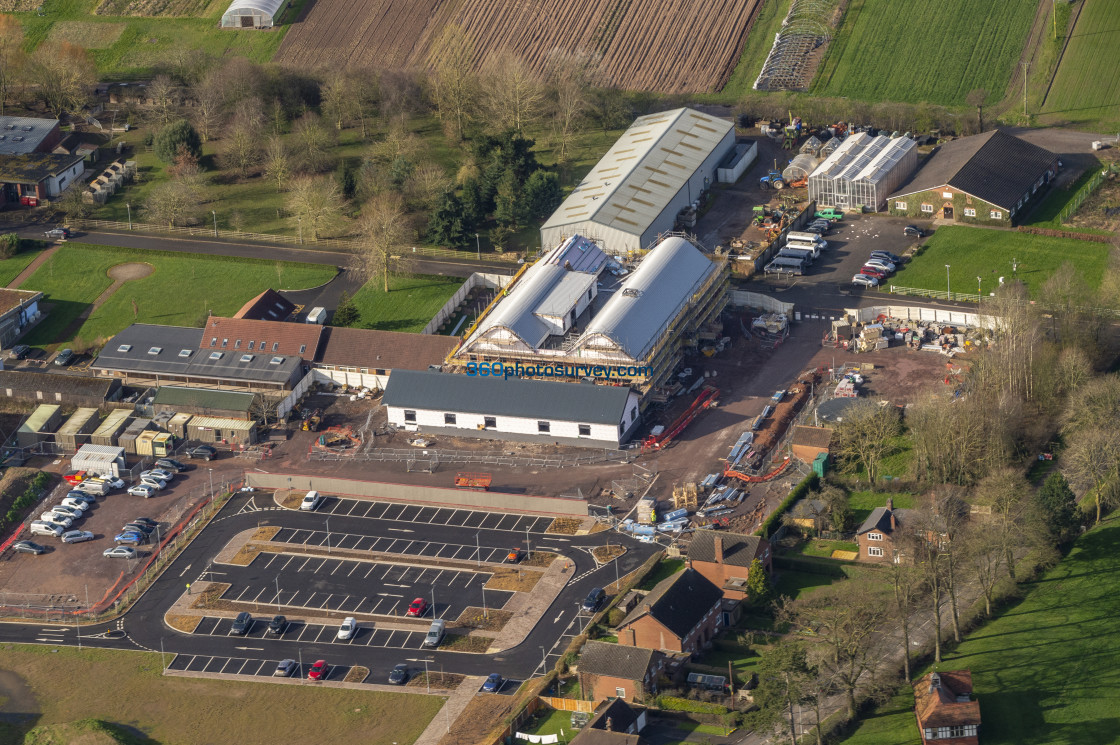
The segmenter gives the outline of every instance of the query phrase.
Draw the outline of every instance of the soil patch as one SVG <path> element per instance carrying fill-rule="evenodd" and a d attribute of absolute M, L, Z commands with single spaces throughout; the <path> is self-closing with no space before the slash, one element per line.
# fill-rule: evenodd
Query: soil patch
<path fill-rule="evenodd" d="M 490 579 L 485 585 L 485 589 L 519 592 L 529 592 L 534 588 L 542 576 L 542 572 L 511 569 L 497 569 L 493 574 Z"/>
<path fill-rule="evenodd" d="M 202 616 L 176 614 L 165 616 L 166 623 L 172 628 L 185 633 L 193 633 L 202 619 Z"/>
<path fill-rule="evenodd" d="M 361 683 L 365 681 L 370 672 L 368 668 L 361 666 L 354 666 L 347 672 L 343 682 L 352 683 Z"/>
<path fill-rule="evenodd" d="M 558 556 L 558 554 L 551 552 L 533 551 L 522 563 L 523 566 L 534 567 L 548 567 Z"/>
<path fill-rule="evenodd" d="M 493 640 L 488 637 L 448 634 L 445 638 L 444 642 L 440 645 L 441 649 L 449 651 L 476 653 L 483 653 L 488 650 Z"/>
<path fill-rule="evenodd" d="M 143 262 L 127 262 L 108 268 L 107 275 L 116 282 L 121 282 L 143 278 L 152 274 L 156 270 L 153 265 Z"/>
<path fill-rule="evenodd" d="M 449 732 L 439 741 L 439 745 L 457 745 L 489 740 L 481 736 L 480 733 L 488 733 L 495 728 L 511 713 L 518 700 L 518 696 L 479 695 L 474 697 L 452 724 Z"/>
<path fill-rule="evenodd" d="M 423 688 L 427 688 L 429 681 L 431 686 L 438 689 L 449 690 L 457 688 L 465 679 L 466 675 L 437 672 L 431 672 L 427 673 L 420 673 L 409 680 L 405 687 Z M 472 638 L 481 638 L 479 637 L 469 637 Z"/>
<path fill-rule="evenodd" d="M 512 617 L 512 612 L 490 608 L 485 609 L 481 607 L 468 606 L 455 621 L 451 621 L 450 628 L 466 628 L 490 631 L 500 631 Z"/>
<path fill-rule="evenodd" d="M 605 546 L 596 547 L 592 552 L 596 560 L 601 564 L 606 563 L 626 553 L 626 548 L 620 545 L 609 545 Z"/>
<path fill-rule="evenodd" d="M 544 532 L 554 534 L 575 535 L 583 523 L 583 519 L 569 518 L 556 518 Z"/>

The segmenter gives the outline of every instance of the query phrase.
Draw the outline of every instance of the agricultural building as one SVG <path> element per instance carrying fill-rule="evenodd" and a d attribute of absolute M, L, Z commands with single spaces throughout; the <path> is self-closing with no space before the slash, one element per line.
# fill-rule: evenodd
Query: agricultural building
<path fill-rule="evenodd" d="M 896 189 L 889 197 L 888 211 L 892 214 L 912 217 L 950 219 L 963 223 L 1010 227 L 1038 191 L 1052 180 L 1058 169 L 1058 154 L 998 130 L 993 131 L 952 141 L 935 151 L 909 181 Z"/>
<path fill-rule="evenodd" d="M 245 420 L 252 418 L 250 414 L 257 394 L 197 387 L 161 386 L 157 391 L 152 404 L 153 411 L 157 413 L 163 412 L 186 413 L 194 415 L 240 419 Z"/>
<path fill-rule="evenodd" d="M 672 230 L 678 213 L 700 198 L 701 193 L 716 182 L 718 166 L 735 144 L 734 127 L 730 121 L 714 118 L 687 107 L 639 117 L 541 227 L 541 246 L 556 246 L 577 233 L 597 243 L 612 255 L 650 248 L 663 234 Z"/>
<path fill-rule="evenodd" d="M 458 340 L 452 336 L 334 327 L 325 327 L 322 332 L 322 342 L 314 364 L 316 369 L 335 383 L 378 390 L 384 389 L 393 370 L 427 370 L 433 366 L 439 366 L 455 349 Z"/>
<path fill-rule="evenodd" d="M 73 414 L 58 431 L 56 435 L 56 443 L 65 450 L 76 450 L 82 445 L 89 441 L 91 433 L 100 425 L 100 419 L 96 408 L 83 407 L 76 410 Z"/>
<path fill-rule="evenodd" d="M 597 276 L 607 285 L 611 277 L 601 273 L 606 257 L 593 243 L 579 236 L 572 236 L 523 272 L 497 299 L 469 333 L 451 360 L 465 370 L 480 363 L 520 364 L 545 373 L 518 373 L 524 377 L 604 378 L 606 382 L 621 382 L 647 389 L 663 385 L 679 363 L 686 338 L 695 340 L 697 333 L 717 319 L 726 304 L 728 288 L 727 261 L 711 258 L 685 239 L 674 236 L 663 240 L 641 260 L 636 269 L 600 297 Z M 587 371 L 588 366 L 610 367 L 610 373 Z"/>
<path fill-rule="evenodd" d="M 2 370 L 0 374 L 0 395 L 13 399 L 20 399 L 32 402 L 47 402 L 86 407 L 100 407 L 109 402 L 117 401 L 121 396 L 121 383 L 116 380 L 99 380 L 94 378 L 72 375 Z"/>
<path fill-rule="evenodd" d="M 390 379 L 383 398 L 389 422 L 410 431 L 505 440 L 591 447 L 616 448 L 628 440 L 640 420 L 637 394 L 623 386 L 602 386 L 508 378 L 457 375 L 428 371 L 398 370 Z"/>
<path fill-rule="evenodd" d="M 60 406 L 53 404 L 42 404 L 35 409 L 18 428 L 16 438 L 18 446 L 24 448 L 31 447 L 40 442 L 47 440 L 58 428 L 61 422 Z"/>
<path fill-rule="evenodd" d="M 4 347 L 10 347 L 29 325 L 37 320 L 40 314 L 38 303 L 43 299 L 43 293 L 38 291 L 7 289 L 0 289 L 0 344 Z"/>
<path fill-rule="evenodd" d="M 125 448 L 113 446 L 86 444 L 81 447 L 72 458 L 71 463 L 72 470 L 79 471 L 83 470 L 93 474 L 119 476 L 126 463 Z"/>
<path fill-rule="evenodd" d="M 274 26 L 288 4 L 288 0 L 234 0 L 221 19 L 221 28 L 245 28 L 268 29 Z"/>
<path fill-rule="evenodd" d="M 40 201 L 58 197 L 66 187 L 78 180 L 85 170 L 84 157 L 81 153 L 71 155 L 35 152 L 8 156 L 0 153 L 0 205 L 7 203 L 16 203 L 26 206 L 39 206 Z"/>
<path fill-rule="evenodd" d="M 866 207 L 878 212 L 887 201 L 887 197 L 904 182 L 917 166 L 918 156 L 916 142 L 906 137 L 891 138 L 884 136 L 872 137 L 866 133 L 859 133 L 846 138 L 808 177 L 808 197 L 820 206 L 826 205 L 846 209 Z"/>

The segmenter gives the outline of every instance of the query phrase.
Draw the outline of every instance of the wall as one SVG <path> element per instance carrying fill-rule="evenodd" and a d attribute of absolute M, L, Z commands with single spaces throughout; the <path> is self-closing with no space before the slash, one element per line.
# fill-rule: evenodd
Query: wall
<path fill-rule="evenodd" d="M 857 541 L 859 548 L 858 560 L 862 562 L 879 563 L 889 564 L 893 561 L 894 553 L 893 541 L 890 534 L 883 534 L 883 540 L 873 540 L 869 539 L 870 532 L 857 535 Z M 883 549 L 883 555 L 878 557 L 869 555 L 868 550 L 869 546 Z"/>
<path fill-rule="evenodd" d="M 639 681 L 632 680 L 608 675 L 581 674 L 582 683 L 585 694 L 589 691 L 593 701 L 602 701 L 612 698 L 618 697 L 616 689 L 620 688 L 624 689 L 624 695 L 620 697 L 629 702 L 637 701 L 644 693 Z"/>
<path fill-rule="evenodd" d="M 473 509 L 503 510 L 545 515 L 587 517 L 587 505 L 582 499 L 536 496 L 398 484 L 328 477 L 249 471 L 245 473 L 247 485 L 265 489 L 317 490 L 325 494 L 374 498 L 384 501 L 395 501 L 434 505 L 448 505 Z M 446 480 L 452 481 L 449 473 Z"/>
<path fill-rule="evenodd" d="M 277 406 L 277 416 L 283 421 L 312 383 L 322 379 L 321 371 L 313 369 L 294 387 L 290 394 L 283 399 Z"/>
<path fill-rule="evenodd" d="M 63 190 L 81 176 L 85 168 L 84 160 L 79 160 L 78 162 L 59 174 L 48 177 L 45 182 L 46 186 L 47 195 L 52 198 L 60 195 Z"/>
<path fill-rule="evenodd" d="M 749 575 L 749 567 L 710 562 L 692 562 L 688 565 L 722 590 L 724 598 L 736 600 L 744 600 L 748 597 L 746 592 L 735 590 L 724 589 L 725 584 L 731 579 L 738 578 L 747 579 Z M 771 571 L 771 553 L 768 541 L 762 540 L 759 547 L 760 551 L 756 556 L 762 563 L 765 571 Z"/>
<path fill-rule="evenodd" d="M 886 305 L 844 310 L 845 315 L 859 322 L 872 322 L 880 315 L 916 321 L 923 321 L 974 327 L 988 327 L 992 325 L 990 318 L 976 312 L 959 310 L 918 306 L 903 306 Z"/>
<path fill-rule="evenodd" d="M 327 382 L 379 391 L 384 389 L 389 379 L 389 375 L 378 375 L 370 373 L 355 372 L 317 367 L 312 371 L 315 375 L 315 382 Z"/>
<path fill-rule="evenodd" d="M 794 304 L 777 300 L 770 296 L 760 293 L 741 290 L 730 290 L 729 299 L 731 305 L 738 307 L 756 308 L 773 313 L 783 313 L 787 315 L 792 315 Z"/>
<path fill-rule="evenodd" d="M 996 206 L 951 187 L 941 187 L 888 200 L 887 209 L 890 215 L 905 216 L 921 219 L 930 219 L 943 216 L 943 208 L 947 205 L 953 208 L 953 220 L 958 223 L 1007 227 L 1011 225 L 1012 213 L 1002 207 Z M 921 212 L 922 203 L 932 205 L 934 209 L 933 213 Z M 1002 218 L 994 219 L 989 216 L 991 210 L 1001 211 Z M 976 209 L 976 217 L 966 216 L 965 209 Z M 906 209 L 901 209 L 896 206 L 900 202 L 906 203 Z M 944 197 L 946 193 L 951 194 L 949 198 Z"/>
<path fill-rule="evenodd" d="M 485 287 L 493 289 L 504 287 L 512 280 L 510 276 L 476 272 L 471 274 L 463 284 L 434 316 L 421 332 L 425 334 L 435 334 L 443 323 L 456 312 L 459 306 L 474 287 Z M 464 331 L 468 327 L 465 323 L 460 332 Z"/>
<path fill-rule="evenodd" d="M 732 167 L 717 167 L 717 177 L 720 183 L 735 183 L 752 165 L 756 159 L 758 146 L 757 141 L 751 141 L 735 144 L 736 151 L 744 151 Z"/>

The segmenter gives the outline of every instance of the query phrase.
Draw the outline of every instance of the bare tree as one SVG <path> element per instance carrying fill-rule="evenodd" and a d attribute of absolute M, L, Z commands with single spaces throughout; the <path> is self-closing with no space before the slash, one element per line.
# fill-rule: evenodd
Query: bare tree
<path fill-rule="evenodd" d="M 341 131 L 349 119 L 352 108 L 351 102 L 354 96 L 351 84 L 351 79 L 344 71 L 336 69 L 329 71 L 321 88 L 321 107 L 324 114 L 337 130 Z"/>
<path fill-rule="evenodd" d="M 355 257 L 359 274 L 367 280 L 379 275 L 383 278 L 383 291 L 389 293 L 389 276 L 392 271 L 407 272 L 407 260 L 401 252 L 401 245 L 409 233 L 408 219 L 400 196 L 392 193 L 383 193 L 373 197 L 363 208 L 359 223 L 361 250 Z"/>
<path fill-rule="evenodd" d="M 1118 481 L 1120 462 L 1120 434 L 1114 424 L 1110 426 L 1094 427 L 1079 430 L 1067 438 L 1069 446 L 1064 456 L 1065 467 L 1072 479 L 1093 494 L 1095 510 L 1094 524 L 1100 523 L 1105 507 L 1111 507 L 1120 502 L 1120 485 Z"/>
<path fill-rule="evenodd" d="M 150 111 L 152 118 L 158 125 L 163 126 L 173 119 L 178 118 L 177 111 L 178 88 L 168 75 L 162 74 L 156 76 L 149 84 L 146 90 L 148 99 L 150 103 Z"/>
<path fill-rule="evenodd" d="M 912 561 L 921 578 L 930 605 L 931 617 L 934 627 L 934 652 L 935 662 L 940 663 L 942 659 L 942 608 L 946 587 L 946 569 L 940 521 L 933 506 L 928 503 L 920 509 L 913 511 L 908 515 L 902 542 L 905 557 Z"/>
<path fill-rule="evenodd" d="M 544 114 L 545 94 L 542 79 L 520 57 L 510 51 L 503 51 L 491 57 L 485 68 L 485 104 L 490 121 L 494 122 L 497 130 L 512 130 L 519 132 L 538 123 Z"/>
<path fill-rule="evenodd" d="M 971 106 L 977 108 L 979 132 L 982 132 L 984 128 L 983 123 L 983 109 L 985 102 L 989 95 L 987 89 L 980 88 L 971 90 L 966 97 L 966 103 Z"/>
<path fill-rule="evenodd" d="M 1002 524 L 1008 518 L 997 513 L 983 524 L 973 523 L 966 532 L 964 550 L 967 565 L 978 583 L 985 601 L 985 617 L 991 617 L 992 603 L 996 585 L 1007 574 L 1005 560 L 1005 547 L 998 541 L 994 540 L 990 529 L 995 528 L 1001 533 L 1006 532 Z"/>
<path fill-rule="evenodd" d="M 286 200 L 288 210 L 296 216 L 301 229 L 309 232 L 312 240 L 317 240 L 321 235 L 341 213 L 342 196 L 338 186 L 334 179 L 326 177 L 299 176 L 291 180 L 291 187 Z"/>
<path fill-rule="evenodd" d="M 21 76 L 26 57 L 22 51 L 23 33 L 20 22 L 15 16 L 4 14 L 0 16 L 0 116 L 5 115 L 5 106 Z"/>
<path fill-rule="evenodd" d="M 601 82 L 599 67 L 602 56 L 581 50 L 572 51 L 557 49 L 550 54 L 546 64 L 546 75 L 552 107 L 551 128 L 555 144 L 557 163 L 566 164 L 570 157 L 570 148 L 586 117 L 590 104 L 590 91 Z"/>
<path fill-rule="evenodd" d="M 261 162 L 262 152 L 260 144 L 264 128 L 264 120 L 263 109 L 258 98 L 253 97 L 244 99 L 237 104 L 223 149 L 221 159 L 223 166 L 236 171 L 241 178 L 245 178 Z"/>
<path fill-rule="evenodd" d="M 969 509 L 963 498 L 959 486 L 945 485 L 936 489 L 933 494 L 931 507 L 936 518 L 937 535 L 940 542 L 939 547 L 944 558 L 945 572 L 945 587 L 949 597 L 952 627 L 955 642 L 959 643 L 961 639 L 958 600 L 957 595 L 961 556 L 958 541 L 968 520 Z"/>
<path fill-rule="evenodd" d="M 312 173 L 320 172 L 330 167 L 332 159 L 328 149 L 334 144 L 334 138 L 322 122 L 319 116 L 313 113 L 307 113 L 295 122 L 293 133 L 299 148 L 298 153 L 303 169 Z"/>
<path fill-rule="evenodd" d="M 228 101 L 225 76 L 220 69 L 214 69 L 192 87 L 194 102 L 192 109 L 192 121 L 203 143 L 215 138 L 224 120 Z"/>
<path fill-rule="evenodd" d="M 875 484 L 880 462 L 896 445 L 891 441 L 900 431 L 898 409 L 868 400 L 862 400 L 847 409 L 843 421 L 836 431 L 837 452 L 840 458 L 849 464 L 862 466 L 866 471 L 870 482 Z"/>
<path fill-rule="evenodd" d="M 941 396 L 931 396 L 919 402 L 908 410 L 907 421 L 915 455 L 915 469 L 919 476 L 932 483 L 970 484 L 983 474 L 988 458 L 991 430 L 1000 426 L 996 413 L 990 413 L 998 404 L 973 395 L 953 402 Z"/>
<path fill-rule="evenodd" d="M 286 146 L 282 138 L 276 134 L 269 139 L 264 156 L 264 170 L 266 175 L 276 182 L 277 192 L 283 191 L 286 186 L 291 175 L 291 160 Z"/>
<path fill-rule="evenodd" d="M 143 204 L 151 220 L 173 227 L 198 213 L 201 202 L 200 191 L 197 184 L 185 179 L 177 179 L 154 185 Z"/>
<path fill-rule="evenodd" d="M 425 161 L 418 166 L 409 178 L 406 184 L 406 192 L 422 209 L 432 210 L 440 196 L 451 186 L 451 181 L 443 167 L 432 161 Z"/>
<path fill-rule="evenodd" d="M 429 62 L 432 69 L 431 82 L 432 97 L 445 130 L 456 141 L 463 139 L 465 129 L 478 106 L 479 88 L 478 76 L 473 69 L 474 45 L 461 27 L 456 24 L 448 24 L 430 49 Z"/>
<path fill-rule="evenodd" d="M 28 66 L 29 81 L 36 85 L 40 97 L 49 110 L 57 116 L 66 111 L 80 109 L 87 99 L 90 91 L 96 81 L 94 73 L 96 67 L 84 48 L 66 41 L 48 42 L 40 45 L 31 56 Z"/>
<path fill-rule="evenodd" d="M 262 427 L 267 428 L 279 423 L 281 420 L 278 414 L 278 405 L 282 401 L 282 397 L 258 393 L 254 397 L 250 405 L 250 414 L 255 421 L 259 423 Z"/>
<path fill-rule="evenodd" d="M 891 579 L 892 595 L 891 614 L 899 623 L 901 628 L 904 657 L 904 678 L 906 682 L 911 682 L 910 616 L 916 609 L 921 599 L 923 587 L 923 575 L 910 561 L 897 561 L 890 563 L 888 571 Z"/>

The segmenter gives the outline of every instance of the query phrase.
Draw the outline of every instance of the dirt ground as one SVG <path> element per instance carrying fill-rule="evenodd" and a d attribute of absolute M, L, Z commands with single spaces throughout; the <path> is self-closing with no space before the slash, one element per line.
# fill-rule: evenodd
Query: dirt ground
<path fill-rule="evenodd" d="M 1107 179 L 1090 198 L 1086 200 L 1069 223 L 1075 227 L 1114 231 L 1120 230 L 1120 177 L 1113 176 Z"/>

